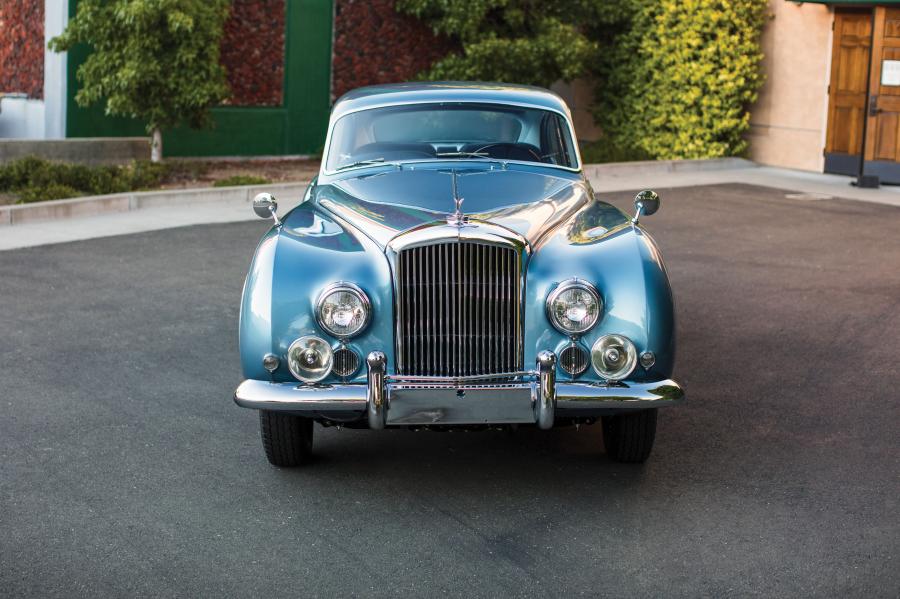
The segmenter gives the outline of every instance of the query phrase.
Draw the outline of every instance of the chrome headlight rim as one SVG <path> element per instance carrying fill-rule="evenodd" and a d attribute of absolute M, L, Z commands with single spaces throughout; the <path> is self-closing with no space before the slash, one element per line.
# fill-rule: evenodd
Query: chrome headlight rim
<path fill-rule="evenodd" d="M 591 364 L 594 371 L 599 377 L 609 381 L 620 381 L 625 379 L 633 373 L 638 363 L 638 354 L 637 349 L 633 341 L 624 335 L 618 334 L 607 334 L 598 338 L 591 347 Z M 602 369 L 598 364 L 598 360 L 597 356 L 603 352 L 603 347 L 609 340 L 621 346 L 626 353 L 626 361 L 624 366 L 618 370 L 610 372 Z"/>
<path fill-rule="evenodd" d="M 366 329 L 371 320 L 372 315 L 371 302 L 365 292 L 357 285 L 351 282 L 343 281 L 337 281 L 326 286 L 319 294 L 317 298 L 314 311 L 317 324 L 323 331 L 339 340 L 347 340 L 359 335 Z M 350 333 L 337 332 L 329 328 L 325 322 L 323 316 L 323 305 L 327 297 L 335 292 L 346 292 L 355 296 L 360 302 L 365 314 L 362 322 L 358 328 Z"/>
<path fill-rule="evenodd" d="M 291 374 L 298 380 L 305 383 L 316 383 L 326 378 L 332 372 L 333 358 L 333 349 L 328 341 L 317 335 L 304 335 L 293 341 L 289 347 L 286 355 L 288 368 Z M 323 353 L 328 357 L 323 361 L 322 374 L 310 375 L 299 371 L 295 359 L 294 352 L 305 344 L 309 344 L 311 342 L 321 347 L 315 351 Z"/>
<path fill-rule="evenodd" d="M 595 286 L 585 280 L 575 277 L 561 281 L 548 295 L 545 304 L 545 309 L 548 319 L 555 329 L 561 333 L 570 336 L 579 336 L 589 331 L 600 322 L 604 308 L 604 302 L 599 292 Z M 591 294 L 598 307 L 596 317 L 588 324 L 579 328 L 569 330 L 562 326 L 558 320 L 553 309 L 554 304 L 561 294 L 572 289 L 581 289 Z"/>

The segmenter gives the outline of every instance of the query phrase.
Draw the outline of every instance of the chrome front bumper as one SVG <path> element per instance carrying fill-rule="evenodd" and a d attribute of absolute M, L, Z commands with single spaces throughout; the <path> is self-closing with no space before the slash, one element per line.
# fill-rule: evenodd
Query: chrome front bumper
<path fill-rule="evenodd" d="M 539 354 L 535 371 L 508 373 L 510 382 L 497 383 L 497 376 L 452 378 L 390 376 L 386 374 L 386 358 L 382 352 L 373 352 L 367 357 L 368 385 L 356 384 L 326 385 L 269 382 L 245 379 L 235 391 L 234 400 L 241 407 L 290 412 L 308 416 L 353 421 L 366 415 L 370 429 L 381 429 L 390 426 L 500 424 L 534 424 L 543 429 L 551 429 L 557 418 L 597 416 L 626 410 L 660 407 L 682 403 L 685 394 L 677 382 L 670 379 L 648 383 L 611 385 L 600 383 L 556 382 L 556 356 L 547 350 Z"/>

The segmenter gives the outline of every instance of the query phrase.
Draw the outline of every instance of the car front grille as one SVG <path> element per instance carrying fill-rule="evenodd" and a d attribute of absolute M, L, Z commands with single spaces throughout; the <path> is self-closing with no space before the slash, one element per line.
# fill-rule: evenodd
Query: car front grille
<path fill-rule="evenodd" d="M 397 286 L 397 348 L 399 374 L 455 377 L 513 372 L 520 370 L 521 337 L 520 308 L 521 298 L 519 252 L 511 247 L 474 242 L 454 241 L 410 248 L 399 251 L 396 260 Z"/>

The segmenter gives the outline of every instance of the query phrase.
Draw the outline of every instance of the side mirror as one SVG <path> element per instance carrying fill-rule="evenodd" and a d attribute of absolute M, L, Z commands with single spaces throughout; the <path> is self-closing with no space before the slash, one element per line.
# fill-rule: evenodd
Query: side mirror
<path fill-rule="evenodd" d="M 277 226 L 281 224 L 281 222 L 276 214 L 277 210 L 277 202 L 275 198 L 271 193 L 263 192 L 256 195 L 253 200 L 253 210 L 258 217 L 266 219 L 272 218 Z"/>
<path fill-rule="evenodd" d="M 660 203 L 660 199 L 658 194 L 651 190 L 643 190 L 636 195 L 634 199 L 635 215 L 632 220 L 632 224 L 637 224 L 639 220 L 640 216 L 644 215 L 648 216 L 654 214 L 659 209 Z"/>

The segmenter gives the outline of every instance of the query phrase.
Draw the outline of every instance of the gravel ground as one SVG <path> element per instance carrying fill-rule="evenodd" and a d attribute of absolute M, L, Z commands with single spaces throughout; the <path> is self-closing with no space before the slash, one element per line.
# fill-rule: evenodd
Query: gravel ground
<path fill-rule="evenodd" d="M 251 252 L 266 224 L 255 222 L 191 227 L 0 253 L 0 587 L 4 596 L 536 596 L 608 595 L 620 597 L 745 596 L 897 597 L 900 593 L 900 419 L 900 209 L 848 201 L 788 199 L 782 191 L 739 185 L 661 190 L 663 208 L 644 222 L 663 248 L 678 303 L 679 355 L 676 377 L 687 388 L 688 404 L 661 412 L 655 453 L 644 467 L 612 463 L 603 453 L 600 427 L 477 433 L 372 432 L 316 428 L 317 461 L 310 469 L 280 470 L 268 466 L 259 443 L 256 413 L 235 407 L 230 394 L 240 379 L 236 334 L 239 295 Z M 614 194 L 614 204 L 630 209 L 629 194 Z"/>

